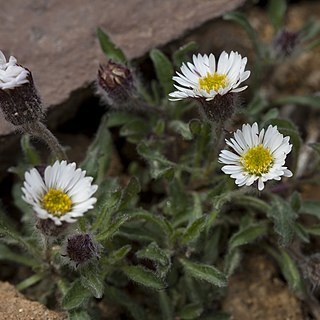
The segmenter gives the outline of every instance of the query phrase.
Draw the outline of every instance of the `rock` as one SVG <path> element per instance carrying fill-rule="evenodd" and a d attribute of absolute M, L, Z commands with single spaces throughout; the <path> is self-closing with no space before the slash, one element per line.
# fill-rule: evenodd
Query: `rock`
<path fill-rule="evenodd" d="M 1 26 L 0 32 L 1 44 L 0 50 L 17 58 L 18 62 L 31 70 L 46 107 L 61 105 L 75 92 L 80 88 L 88 87 L 96 77 L 98 63 L 104 59 L 96 37 L 96 29 L 99 25 L 109 34 L 116 44 L 124 50 L 129 59 L 140 57 L 153 47 L 161 46 L 179 37 L 188 30 L 194 29 L 207 21 L 235 8 L 244 2 L 244 0 L 204 0 L 200 1 L 188 0 L 131 0 L 127 1 L 109 0 L 75 0 L 71 1 L 57 0 L 46 1 L 42 0 L 18 0 L 2 2 L 0 14 Z M 9 134 L 12 130 L 9 124 L 0 118 L 0 136 Z"/>
<path fill-rule="evenodd" d="M 13 286 L 8 283 L 0 282 L 0 319 L 5 320 L 35 320 L 39 319 L 46 320 L 66 320 L 67 316 L 65 313 L 52 311 L 47 309 L 46 307 L 37 302 L 27 300 L 24 296 L 19 293 Z"/>

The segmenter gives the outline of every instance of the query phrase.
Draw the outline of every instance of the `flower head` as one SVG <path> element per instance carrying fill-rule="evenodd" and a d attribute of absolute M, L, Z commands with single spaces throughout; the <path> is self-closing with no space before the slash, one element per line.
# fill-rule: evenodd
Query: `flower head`
<path fill-rule="evenodd" d="M 111 60 L 109 60 L 106 65 L 100 65 L 98 72 L 97 84 L 98 86 L 98 93 L 106 100 L 108 104 L 113 105 L 121 105 L 126 104 L 131 96 L 135 95 L 136 91 L 133 75 L 130 69 L 124 65 L 119 63 L 114 62 Z"/>
<path fill-rule="evenodd" d="M 66 253 L 63 255 L 69 258 L 71 263 L 75 265 L 75 267 L 82 265 L 87 263 L 94 258 L 99 258 L 99 254 L 100 248 L 99 244 L 95 242 L 90 234 L 86 233 L 78 233 L 80 234 L 75 234 L 68 238 L 65 249 Z"/>
<path fill-rule="evenodd" d="M 32 74 L 29 70 L 17 64 L 17 60 L 12 55 L 7 63 L 5 56 L 0 49 L 0 108 L 2 109 L 5 119 L 12 124 L 16 126 L 20 126 L 32 122 L 40 120 L 44 117 L 41 101 L 33 82 Z"/>
<path fill-rule="evenodd" d="M 273 42 L 273 49 L 276 56 L 276 57 L 280 58 L 287 57 L 291 56 L 297 48 L 299 44 L 301 41 L 300 35 L 298 32 L 294 32 L 285 30 L 281 30 L 276 36 Z"/>
<path fill-rule="evenodd" d="M 169 94 L 171 101 L 181 100 L 185 98 L 204 98 L 207 102 L 213 99 L 218 95 L 224 95 L 228 93 L 236 93 L 245 90 L 247 86 L 240 87 L 238 86 L 250 76 L 250 71 L 245 71 L 247 60 L 246 56 L 244 58 L 237 52 L 232 51 L 229 55 L 225 51 L 221 53 L 216 66 L 216 60 L 214 54 L 206 55 L 193 55 L 193 63 L 182 64 L 181 73 L 177 72 L 177 76 L 172 77 L 179 85 L 174 85 L 178 90 Z"/>
<path fill-rule="evenodd" d="M 86 172 L 80 169 L 76 169 L 76 163 L 69 164 L 65 161 L 56 161 L 53 166 L 49 166 L 45 169 L 43 178 L 40 174 L 38 170 L 34 168 L 25 173 L 25 181 L 22 189 L 23 193 L 23 198 L 27 203 L 31 204 L 38 218 L 43 219 L 52 219 L 56 225 L 60 225 L 64 222 L 73 223 L 87 211 L 92 208 L 97 199 L 92 196 L 99 186 L 92 184 L 93 177 L 85 177 Z"/>
<path fill-rule="evenodd" d="M 239 186 L 251 185 L 258 179 L 258 190 L 264 190 L 264 182 L 271 180 L 280 180 L 282 176 L 291 177 L 293 173 L 284 166 L 287 154 L 291 152 L 292 146 L 289 142 L 290 137 L 285 137 L 277 130 L 277 126 L 269 126 L 266 131 L 263 128 L 259 133 L 257 122 L 252 125 L 246 124 L 242 126 L 242 130 L 237 130 L 234 134 L 234 138 L 225 141 L 236 153 L 226 150 L 222 150 L 219 156 L 219 162 L 227 165 L 222 167 L 222 171 L 227 174 L 230 174 L 232 178 L 236 179 L 235 183 Z"/>
<path fill-rule="evenodd" d="M 8 62 L 7 63 L 6 58 L 0 49 L 0 89 L 12 89 L 22 85 L 29 82 L 28 78 L 29 72 L 29 71 L 22 67 L 18 65 L 17 66 L 17 61 L 15 57 L 11 56 L 10 57 Z"/>

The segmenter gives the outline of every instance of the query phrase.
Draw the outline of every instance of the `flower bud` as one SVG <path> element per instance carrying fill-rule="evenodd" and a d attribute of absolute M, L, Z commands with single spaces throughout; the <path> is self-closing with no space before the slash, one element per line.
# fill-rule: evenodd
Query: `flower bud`
<path fill-rule="evenodd" d="M 51 220 L 47 219 L 38 219 L 36 225 L 36 227 L 41 233 L 47 237 L 52 237 L 56 238 L 62 235 L 64 231 L 68 228 L 69 224 L 65 222 L 58 226 Z"/>
<path fill-rule="evenodd" d="M 297 47 L 300 41 L 299 34 L 298 32 L 293 32 L 285 30 L 281 30 L 276 36 L 274 39 L 273 44 L 273 49 L 275 54 L 277 58 L 287 57 L 291 56 L 294 51 Z"/>
<path fill-rule="evenodd" d="M 6 120 L 12 124 L 18 126 L 43 119 L 43 114 L 41 101 L 34 84 L 31 72 L 27 69 L 17 64 L 17 60 L 11 56 L 8 62 L 2 52 L 0 50 L 0 106 Z"/>
<path fill-rule="evenodd" d="M 98 72 L 97 84 L 98 86 L 98 91 L 106 100 L 108 104 L 113 105 L 121 105 L 126 104 L 130 98 L 136 94 L 136 90 L 132 73 L 129 68 L 124 65 L 109 60 L 106 65 L 100 65 Z"/>
<path fill-rule="evenodd" d="M 86 233 L 80 233 L 72 236 L 67 239 L 66 250 L 66 254 L 65 254 L 76 267 L 87 263 L 93 259 L 99 259 L 99 244 L 95 242 L 92 238 L 90 234 Z"/>
<path fill-rule="evenodd" d="M 239 105 L 239 97 L 238 93 L 229 92 L 229 93 L 222 95 L 217 94 L 213 99 L 208 101 L 205 99 L 196 99 L 200 101 L 204 113 L 207 119 L 210 121 L 221 123 L 231 119 L 231 118 Z"/>

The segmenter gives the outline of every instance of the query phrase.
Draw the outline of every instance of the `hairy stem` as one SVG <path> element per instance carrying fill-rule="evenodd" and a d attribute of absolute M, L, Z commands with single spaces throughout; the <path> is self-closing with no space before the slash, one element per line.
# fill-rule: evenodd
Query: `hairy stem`
<path fill-rule="evenodd" d="M 40 139 L 46 143 L 49 147 L 51 151 L 55 156 L 57 159 L 62 160 L 67 160 L 67 156 L 65 152 L 55 136 L 52 133 L 44 124 L 38 121 L 34 121 L 36 122 L 32 122 L 22 125 L 22 130 L 26 133 L 30 134 L 32 136 Z"/>

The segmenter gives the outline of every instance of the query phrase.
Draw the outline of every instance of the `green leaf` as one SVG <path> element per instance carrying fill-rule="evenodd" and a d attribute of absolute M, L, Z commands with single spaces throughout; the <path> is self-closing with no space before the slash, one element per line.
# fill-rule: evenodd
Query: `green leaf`
<path fill-rule="evenodd" d="M 170 258 L 165 251 L 158 246 L 157 243 L 153 242 L 154 243 L 151 243 L 146 247 L 136 252 L 136 256 L 141 259 L 148 259 L 156 262 L 164 266 L 169 265 L 171 264 L 170 259 Z"/>
<path fill-rule="evenodd" d="M 207 218 L 206 216 L 202 216 L 189 225 L 184 232 L 182 236 L 182 244 L 186 244 L 194 241 L 199 237 L 201 233 L 204 229 L 207 223 Z"/>
<path fill-rule="evenodd" d="M 70 310 L 78 307 L 82 305 L 91 295 L 89 290 L 82 285 L 80 279 L 77 279 L 73 284 L 64 297 L 63 296 L 62 305 L 63 309 L 68 310 Z"/>
<path fill-rule="evenodd" d="M 289 200 L 292 210 L 298 213 L 300 211 L 302 204 L 302 200 L 300 194 L 296 191 L 294 191 L 290 197 Z"/>
<path fill-rule="evenodd" d="M 268 204 L 264 201 L 256 197 L 239 194 L 234 194 L 236 195 L 232 195 L 232 200 L 234 204 L 245 206 L 243 207 L 248 207 L 252 208 L 261 212 L 267 213 L 270 209 L 270 205 Z"/>
<path fill-rule="evenodd" d="M 298 268 L 295 262 L 294 261 L 285 250 L 280 248 L 279 251 L 281 252 L 277 252 L 272 248 L 267 247 L 267 250 L 277 261 L 281 269 L 283 275 L 286 279 L 291 289 L 293 289 L 296 293 L 301 294 L 304 290 L 303 282 Z"/>
<path fill-rule="evenodd" d="M 92 227 L 94 230 L 98 229 L 103 230 L 109 227 L 109 224 L 113 213 L 117 211 L 117 208 L 120 201 L 121 195 L 121 191 L 117 191 L 113 192 L 109 188 L 104 181 L 99 187 L 98 192 L 98 199 L 96 207 L 94 210 L 96 211 L 96 218 L 94 222 Z M 103 194 L 100 193 L 102 190 Z"/>
<path fill-rule="evenodd" d="M 197 43 L 193 41 L 190 42 L 182 46 L 176 51 L 175 51 L 173 55 L 173 59 L 175 66 L 180 67 L 184 61 L 185 62 L 187 59 L 187 54 L 197 49 L 198 47 Z"/>
<path fill-rule="evenodd" d="M 88 289 L 92 294 L 95 298 L 101 298 L 103 294 L 104 290 L 104 281 L 103 276 L 101 272 L 99 272 L 98 268 L 93 266 L 94 265 L 90 265 L 86 268 L 81 270 L 81 282 L 82 286 Z"/>
<path fill-rule="evenodd" d="M 262 45 L 260 41 L 259 40 L 257 33 L 253 28 L 249 22 L 245 14 L 239 12 L 233 11 L 235 12 L 229 12 L 222 17 L 226 20 L 230 20 L 238 23 L 246 32 L 248 36 L 252 43 L 257 55 L 261 58 L 262 56 Z"/>
<path fill-rule="evenodd" d="M 34 166 L 40 164 L 41 162 L 41 158 L 37 151 L 36 150 L 32 145 L 30 142 L 30 136 L 28 135 L 22 135 L 20 143 L 21 144 L 21 148 L 25 157 L 27 163 Z"/>
<path fill-rule="evenodd" d="M 273 104 L 278 105 L 284 105 L 291 104 L 298 105 L 309 106 L 315 109 L 315 110 L 319 110 L 320 108 L 320 96 L 314 96 L 288 96 L 280 98 L 273 102 Z"/>
<path fill-rule="evenodd" d="M 300 240 L 306 243 L 310 243 L 309 233 L 307 229 L 301 224 L 296 222 L 294 226 L 295 230 L 295 233 Z"/>
<path fill-rule="evenodd" d="M 102 50 L 108 58 L 112 59 L 116 61 L 124 63 L 126 62 L 126 58 L 124 54 L 121 49 L 116 47 L 114 43 L 110 40 L 109 36 L 100 28 L 97 29 L 97 34 L 100 44 Z"/>
<path fill-rule="evenodd" d="M 129 252 L 131 251 L 132 247 L 131 245 L 126 245 L 115 251 L 111 252 L 108 258 L 108 260 L 110 264 L 114 264 L 124 259 Z"/>
<path fill-rule="evenodd" d="M 161 177 L 165 177 L 169 179 L 171 179 L 172 178 L 174 173 L 173 169 L 175 165 L 174 163 L 168 160 L 157 150 L 153 147 L 143 142 L 137 146 L 137 150 L 138 154 L 147 160 L 150 166 L 150 171 L 152 178 L 157 179 Z"/>
<path fill-rule="evenodd" d="M 140 250 L 136 253 L 136 256 L 141 259 L 147 259 L 155 262 L 158 274 L 159 274 L 161 278 L 164 278 L 169 270 L 171 266 L 171 262 L 170 257 L 167 253 L 167 252 L 162 249 L 154 242 L 152 242 L 146 247 Z"/>
<path fill-rule="evenodd" d="M 189 125 L 189 129 L 192 135 L 200 135 L 202 130 L 202 124 L 200 120 L 198 119 L 192 119 L 191 121 L 190 119 Z"/>
<path fill-rule="evenodd" d="M 186 140 L 192 140 L 193 138 L 193 136 L 191 132 L 188 124 L 182 121 L 178 120 L 174 120 L 169 123 L 169 127 L 174 131 L 179 134 Z"/>
<path fill-rule="evenodd" d="M 231 251 L 240 246 L 250 243 L 254 241 L 258 238 L 264 236 L 267 232 L 267 225 L 263 223 L 259 224 L 250 225 L 242 229 L 237 232 L 230 238 L 229 243 L 229 251 Z"/>
<path fill-rule="evenodd" d="M 16 253 L 11 249 L 10 249 L 5 245 L 1 243 L 0 244 L 0 260 L 5 261 L 11 261 L 20 264 L 30 267 L 35 268 L 33 267 L 38 267 L 40 264 L 32 258 L 20 253 Z"/>
<path fill-rule="evenodd" d="M 109 112 L 107 118 L 107 127 L 110 128 L 121 126 L 132 121 L 132 120 L 136 120 L 140 118 L 136 117 L 130 113 L 120 112 Z"/>
<path fill-rule="evenodd" d="M 179 313 L 179 314 L 178 318 L 181 319 L 188 320 L 195 319 L 199 319 L 203 311 L 203 308 L 201 304 L 197 303 L 192 303 L 183 307 L 183 308 Z"/>
<path fill-rule="evenodd" d="M 309 234 L 313 235 L 320 236 L 320 225 L 314 225 L 310 227 L 303 227 L 304 230 Z"/>
<path fill-rule="evenodd" d="M 133 281 L 146 287 L 158 290 L 163 290 L 166 286 L 163 282 L 156 274 L 149 270 L 141 266 L 126 266 L 122 268 L 123 271 L 129 279 Z"/>
<path fill-rule="evenodd" d="M 268 12 L 269 18 L 276 32 L 277 31 L 278 31 L 283 24 L 283 22 L 287 7 L 286 0 L 269 0 L 268 5 Z"/>
<path fill-rule="evenodd" d="M 130 216 L 127 214 L 122 214 L 118 216 L 107 226 L 107 228 L 100 231 L 96 237 L 98 241 L 102 241 L 108 239 L 110 239 L 119 229 L 122 225 L 130 219 Z"/>
<path fill-rule="evenodd" d="M 183 259 L 179 259 L 182 264 L 186 273 L 192 277 L 196 279 L 205 281 L 211 284 L 219 287 L 223 287 L 227 286 L 227 278 L 225 274 L 214 267 L 209 265 L 198 263 L 193 262 Z"/>
<path fill-rule="evenodd" d="M 87 171 L 87 175 L 94 177 L 98 183 L 103 179 L 106 172 L 109 167 L 113 150 L 112 140 L 111 135 L 107 127 L 107 118 L 108 117 L 104 116 L 101 121 L 100 125 L 95 138 L 89 147 L 87 151 L 86 157 L 82 163 L 81 168 Z"/>
<path fill-rule="evenodd" d="M 16 284 L 16 289 L 20 291 L 24 290 L 32 286 L 42 280 L 47 276 L 45 273 L 38 273 L 29 277 L 21 282 L 17 285 Z"/>
<path fill-rule="evenodd" d="M 305 41 L 310 40 L 319 34 L 320 30 L 320 25 L 319 21 L 313 18 L 311 19 L 309 19 L 303 26 L 300 31 L 301 38 Z"/>
<path fill-rule="evenodd" d="M 133 213 L 131 213 L 132 218 L 139 219 L 143 219 L 152 223 L 158 226 L 164 234 L 170 237 L 173 233 L 173 228 L 169 221 L 164 218 L 148 212 L 142 209 L 136 209 L 138 210 L 133 210 Z"/>
<path fill-rule="evenodd" d="M 297 213 L 293 211 L 289 203 L 278 196 L 274 196 L 271 203 L 271 207 L 268 213 L 268 217 L 272 219 L 274 223 L 274 229 L 276 233 L 280 236 L 280 244 L 285 246 L 289 244 L 293 238 L 294 232 L 294 222 L 298 217 Z"/>
<path fill-rule="evenodd" d="M 120 130 L 119 133 L 121 137 L 126 137 L 126 138 L 129 142 L 136 143 L 140 142 L 142 138 L 144 138 L 147 133 L 148 135 L 149 129 L 149 123 L 142 119 L 131 119 L 131 121 L 124 124 L 123 125 Z"/>
<path fill-rule="evenodd" d="M 83 310 L 70 310 L 68 314 L 69 317 L 67 318 L 70 320 L 91 320 L 91 318 L 87 312 Z"/>
<path fill-rule="evenodd" d="M 154 133 L 159 136 L 163 134 L 165 129 L 166 125 L 165 121 L 163 119 L 159 119 L 156 124 L 153 130 Z"/>
<path fill-rule="evenodd" d="M 38 247 L 33 244 L 31 244 L 20 235 L 20 234 L 15 228 L 12 223 L 12 222 L 6 215 L 3 211 L 0 204 L 0 241 L 3 241 L 9 244 L 14 244 L 20 246 L 22 249 L 27 250 L 28 253 L 33 256 L 34 260 L 34 263 L 41 264 L 42 262 L 40 252 L 38 251 Z"/>
<path fill-rule="evenodd" d="M 150 57 L 153 62 L 157 77 L 160 82 L 166 96 L 173 90 L 173 82 L 172 78 L 174 74 L 174 72 L 172 64 L 170 61 L 160 50 L 156 49 L 152 49 L 150 53 Z"/>
<path fill-rule="evenodd" d="M 228 277 L 231 276 L 238 267 L 240 265 L 241 259 L 242 258 L 241 255 L 240 251 L 237 247 L 235 250 L 229 251 L 225 258 L 225 264 L 224 271 L 227 275 Z"/>
<path fill-rule="evenodd" d="M 306 214 L 314 216 L 320 219 L 320 201 L 312 200 L 305 200 L 304 202 L 303 200 L 302 206 L 300 212 Z"/>
<path fill-rule="evenodd" d="M 140 184 L 137 178 L 136 177 L 132 177 L 129 182 L 128 184 L 123 191 L 120 199 L 118 209 L 121 210 L 127 208 L 128 205 L 133 198 L 135 198 L 140 191 L 141 189 Z"/>

